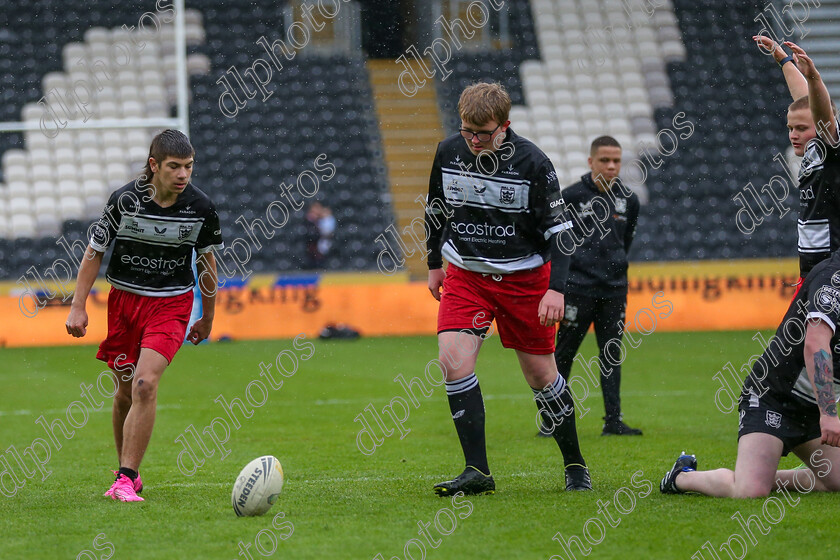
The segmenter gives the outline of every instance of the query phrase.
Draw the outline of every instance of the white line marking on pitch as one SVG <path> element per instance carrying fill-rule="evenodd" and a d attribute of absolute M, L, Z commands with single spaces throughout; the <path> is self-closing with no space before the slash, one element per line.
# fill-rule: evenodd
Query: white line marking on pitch
<path fill-rule="evenodd" d="M 51 415 L 63 413 L 66 413 L 67 408 L 61 409 L 51 409 L 43 411 L 34 411 L 26 409 L 7 411 L 0 410 L 0 417 L 5 416 L 20 416 Z M 178 409 L 183 407 L 179 404 L 163 404 L 157 406 L 157 410 Z M 104 406 L 100 409 L 91 409 L 90 407 L 86 407 L 89 412 L 111 412 L 112 410 L 110 406 Z"/>
<path fill-rule="evenodd" d="M 440 480 L 446 477 L 446 473 L 437 475 L 416 475 L 401 477 L 375 476 L 353 477 L 344 477 L 305 479 L 299 480 L 286 478 L 287 482 L 290 480 L 295 483 L 310 484 L 333 483 L 370 482 L 376 482 L 406 480 Z M 155 484 L 154 487 L 163 488 L 182 488 L 205 487 L 227 487 L 231 485 L 226 482 L 176 482 L 172 483 L 165 483 Z M 503 477 L 520 478 L 544 477 L 558 474 L 552 471 L 541 471 L 539 472 L 525 472 L 502 474 Z"/>
<path fill-rule="evenodd" d="M 696 392 L 683 390 L 677 390 L 673 391 L 628 391 L 622 392 L 622 396 L 628 397 L 647 396 L 666 396 L 670 397 L 689 396 L 696 396 Z M 390 402 L 389 398 L 375 398 L 371 399 L 334 399 L 316 400 L 312 402 L 313 405 L 322 406 L 345 405 L 380 402 Z M 515 394 L 488 394 L 484 395 L 484 400 L 533 400 L 533 396 L 524 392 Z M 592 392 L 590 397 L 602 398 L 601 392 Z"/>

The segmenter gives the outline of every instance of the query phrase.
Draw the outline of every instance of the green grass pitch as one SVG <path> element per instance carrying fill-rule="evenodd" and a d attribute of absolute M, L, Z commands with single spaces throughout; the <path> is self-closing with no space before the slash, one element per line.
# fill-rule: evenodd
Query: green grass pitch
<path fill-rule="evenodd" d="M 411 406 L 402 440 L 397 430 L 370 455 L 361 454 L 355 441 L 362 424 L 353 420 L 370 404 L 388 428 L 394 424 L 382 410 L 394 396 L 406 397 L 395 376 L 420 377 L 437 351 L 434 337 L 363 339 L 356 341 L 313 341 L 315 353 L 275 390 L 268 389 L 267 402 L 231 432 L 224 461 L 217 449 L 191 477 L 179 472 L 177 438 L 191 424 L 199 431 L 225 412 L 214 398 L 244 398 L 246 386 L 259 377 L 260 362 L 273 362 L 282 350 L 305 355 L 289 341 L 236 342 L 184 347 L 162 379 L 155 431 L 141 470 L 146 502 L 128 505 L 103 498 L 117 464 L 110 427 L 110 401 L 99 411 L 89 409 L 87 421 L 69 440 L 56 433 L 61 450 L 51 447 L 50 476 L 27 479 L 6 450 L 13 445 L 19 451 L 47 433 L 35 420 L 62 418 L 72 401 L 82 401 L 80 383 L 93 383 L 105 366 L 94 359 L 95 347 L 1 350 L 0 452 L 24 484 L 13 497 L 0 496 L 0 559 L 108 558 L 283 558 L 306 559 L 421 559 L 569 559 L 555 535 L 578 538 L 585 549 L 570 545 L 575 559 L 721 558 L 835 558 L 838 496 L 813 494 L 798 496 L 799 502 L 742 501 L 659 494 L 658 482 L 682 449 L 697 454 L 701 469 L 735 465 L 737 413 L 722 414 L 712 401 L 719 384 L 711 378 L 729 360 L 737 367 L 760 349 L 749 333 L 654 333 L 629 352 L 624 367 L 622 394 L 626 421 L 645 430 L 642 438 L 600 437 L 602 406 L 599 388 L 582 404 L 590 410 L 577 424 L 595 488 L 591 493 L 564 493 L 560 453 L 552 440 L 535 438 L 535 408 L 512 351 L 503 350 L 494 336 L 484 344 L 477 370 L 486 401 L 489 460 L 498 485 L 496 495 L 467 497 L 458 504 L 432 495 L 432 484 L 461 472 L 462 459 L 442 386 L 427 399 L 417 392 L 419 407 Z M 279 501 L 265 517 L 236 518 L 230 504 L 231 487 L 240 468 L 263 453 L 279 457 L 287 480 Z M 750 536 L 732 516 L 739 512 L 746 519 L 757 514 Z M 591 357 L 596 347 L 590 334 L 581 351 Z M 83 422 L 81 408 L 73 406 L 77 424 Z M 700 549 L 707 540 L 717 556 Z M 782 466 L 797 465 L 795 458 L 786 458 Z M 420 522 L 431 538 L 419 536 Z M 11 474 L 1 478 L 8 489 Z"/>

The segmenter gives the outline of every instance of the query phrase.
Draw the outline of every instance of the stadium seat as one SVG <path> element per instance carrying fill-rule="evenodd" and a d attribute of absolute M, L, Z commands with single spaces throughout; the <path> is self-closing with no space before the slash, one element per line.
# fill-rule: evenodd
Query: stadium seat
<path fill-rule="evenodd" d="M 37 231 L 34 218 L 29 213 L 16 213 L 11 215 L 9 231 L 12 239 L 27 238 L 31 238 L 35 236 Z"/>
<path fill-rule="evenodd" d="M 83 200 L 78 196 L 64 196 L 59 199 L 58 212 L 62 220 L 75 219 L 79 219 L 83 217 L 85 212 L 85 206 Z"/>

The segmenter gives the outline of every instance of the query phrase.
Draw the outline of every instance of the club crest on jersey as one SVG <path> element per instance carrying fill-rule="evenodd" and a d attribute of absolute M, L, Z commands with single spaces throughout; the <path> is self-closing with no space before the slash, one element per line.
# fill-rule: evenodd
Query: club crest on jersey
<path fill-rule="evenodd" d="M 826 149 L 820 140 L 815 138 L 808 143 L 800 165 L 800 177 L 808 176 L 815 171 L 823 168 L 826 156 Z"/>
<path fill-rule="evenodd" d="M 506 204 L 513 204 L 515 197 L 515 190 L 513 186 L 502 186 L 500 190 L 500 202 Z"/>
<path fill-rule="evenodd" d="M 194 226 L 190 225 L 180 225 L 179 228 L 178 237 L 179 241 L 186 239 L 190 235 L 192 231 Z"/>
<path fill-rule="evenodd" d="M 616 212 L 621 213 L 625 213 L 627 209 L 627 200 L 622 198 L 617 198 L 615 201 L 615 206 Z"/>
<path fill-rule="evenodd" d="M 782 415 L 779 413 L 770 410 L 766 410 L 766 422 L 767 426 L 774 428 L 780 428 L 781 424 Z"/>
<path fill-rule="evenodd" d="M 828 313 L 840 309 L 840 291 L 830 286 L 823 286 L 816 292 L 816 303 L 820 310 Z"/>
<path fill-rule="evenodd" d="M 566 305 L 565 309 L 564 318 L 570 322 L 574 322 L 576 319 L 578 311 L 578 307 L 570 305 Z"/>
<path fill-rule="evenodd" d="M 836 287 L 840 287 L 840 271 L 837 271 L 832 275 L 831 280 L 831 284 Z"/>

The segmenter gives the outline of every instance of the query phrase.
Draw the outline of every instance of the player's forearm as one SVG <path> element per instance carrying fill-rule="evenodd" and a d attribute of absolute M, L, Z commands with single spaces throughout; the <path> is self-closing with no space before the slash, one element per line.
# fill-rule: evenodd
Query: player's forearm
<path fill-rule="evenodd" d="M 818 135 L 823 139 L 830 142 L 833 146 L 837 144 L 837 131 L 835 125 L 835 120 L 830 95 L 820 75 L 817 71 L 814 76 L 807 77 L 809 103 Z"/>
<path fill-rule="evenodd" d="M 782 60 L 789 59 L 782 66 L 782 71 L 791 96 L 794 101 L 804 96 L 808 95 L 808 83 L 797 67 L 795 61 L 782 49 L 780 45 L 777 45 L 772 56 L 778 65 Z"/>
<path fill-rule="evenodd" d="M 425 220 L 426 228 L 429 233 L 426 245 L 428 255 L 427 260 L 429 270 L 441 268 L 443 264 L 441 251 L 441 247 L 446 218 L 442 213 L 436 213 L 430 208 L 426 211 Z"/>
<path fill-rule="evenodd" d="M 833 386 L 833 364 L 831 354 L 826 348 L 818 347 L 823 345 L 806 344 L 805 356 L 806 371 L 811 382 L 819 410 L 821 415 L 837 417 L 837 411 L 836 398 Z"/>
<path fill-rule="evenodd" d="M 551 271 L 549 283 L 549 289 L 556 291 L 560 293 L 565 293 L 571 259 L 571 255 L 565 253 L 561 248 L 559 242 L 559 234 L 555 234 L 550 238 L 551 244 Z"/>
<path fill-rule="evenodd" d="M 196 261 L 196 268 L 198 275 L 198 285 L 202 301 L 202 317 L 212 321 L 215 314 L 215 305 L 218 282 L 217 270 L 215 258 L 212 252 L 200 254 Z M 209 287 L 204 284 L 209 284 Z"/>
<path fill-rule="evenodd" d="M 95 251 L 89 244 L 86 249 L 85 255 L 81 262 L 77 276 L 76 286 L 71 304 L 72 308 L 84 309 L 86 305 L 86 301 L 97 277 L 103 256 L 102 252 Z"/>
<path fill-rule="evenodd" d="M 808 82 L 798 69 L 793 61 L 785 63 L 782 69 L 789 92 L 794 101 L 809 94 Z"/>

